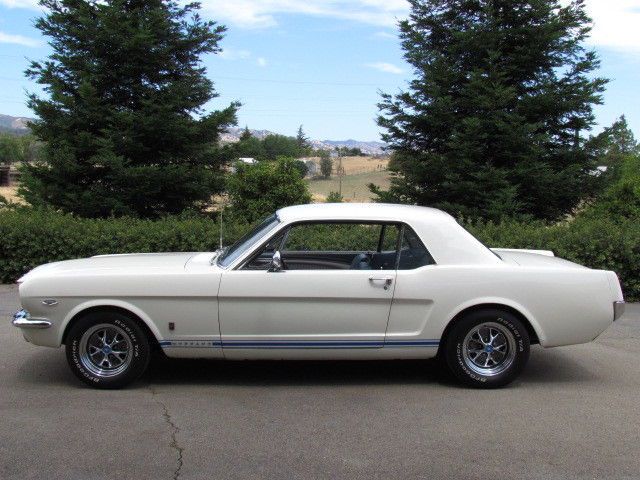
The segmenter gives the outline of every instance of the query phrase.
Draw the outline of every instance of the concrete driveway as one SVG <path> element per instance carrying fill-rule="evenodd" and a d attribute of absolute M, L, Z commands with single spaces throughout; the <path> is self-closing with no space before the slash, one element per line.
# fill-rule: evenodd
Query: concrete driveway
<path fill-rule="evenodd" d="M 63 351 L 28 345 L 8 322 L 18 303 L 15 286 L 0 286 L 0 479 L 297 479 L 323 478 L 440 479 L 556 479 L 640 479 L 640 306 L 630 306 L 628 313 L 593 344 L 547 350 L 535 346 L 525 373 L 511 387 L 496 391 L 468 390 L 442 380 L 434 362 L 225 363 L 209 361 L 158 361 L 134 387 L 121 391 L 98 391 L 83 387 L 68 370 Z"/>

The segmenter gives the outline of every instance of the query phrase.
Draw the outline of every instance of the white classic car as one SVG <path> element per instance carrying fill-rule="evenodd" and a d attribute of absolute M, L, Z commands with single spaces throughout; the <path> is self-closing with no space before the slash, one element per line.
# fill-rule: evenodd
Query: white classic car
<path fill-rule="evenodd" d="M 443 211 L 422 207 L 375 204 L 320 204 L 284 208 L 266 219 L 233 246 L 211 253 L 187 253 L 112 255 L 53 263 L 38 267 L 19 279 L 22 308 L 12 321 L 32 344 L 53 347 L 64 344 L 69 365 L 80 380 L 99 388 L 119 388 L 138 378 L 146 370 L 152 347 L 161 348 L 168 357 L 238 359 L 421 359 L 437 356 L 461 380 L 470 386 L 495 387 L 507 384 L 520 373 L 528 359 L 530 344 L 540 343 L 544 348 L 592 341 L 623 313 L 625 301 L 615 272 L 594 270 L 554 257 L 552 252 L 487 248 Z"/>

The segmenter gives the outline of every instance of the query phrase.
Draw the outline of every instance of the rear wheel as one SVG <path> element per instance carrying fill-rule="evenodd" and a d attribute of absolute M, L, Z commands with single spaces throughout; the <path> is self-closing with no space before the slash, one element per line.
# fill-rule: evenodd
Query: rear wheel
<path fill-rule="evenodd" d="M 145 333 L 136 321 L 122 313 L 105 311 L 90 313 L 78 320 L 72 327 L 67 337 L 66 346 L 66 352 L 67 360 L 74 374 L 81 380 L 92 387 L 110 389 L 123 387 L 140 377 L 148 365 L 150 354 L 149 342 Z"/>
<path fill-rule="evenodd" d="M 453 326 L 446 339 L 444 355 L 449 368 L 458 379 L 470 386 L 484 388 L 497 388 L 508 384 L 514 380 L 525 366 L 529 356 L 530 342 L 527 330 L 519 319 L 509 312 L 493 309 L 487 309 L 467 314 Z"/>

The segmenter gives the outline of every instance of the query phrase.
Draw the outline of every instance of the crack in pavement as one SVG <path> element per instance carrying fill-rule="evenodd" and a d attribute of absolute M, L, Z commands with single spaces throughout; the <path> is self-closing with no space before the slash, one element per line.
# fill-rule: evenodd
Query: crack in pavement
<path fill-rule="evenodd" d="M 148 388 L 158 404 L 163 408 L 163 416 L 165 421 L 169 426 L 171 430 L 171 442 L 169 446 L 177 452 L 177 461 L 176 468 L 173 475 L 173 480 L 178 480 L 183 466 L 183 456 L 184 448 L 177 442 L 177 435 L 180 431 L 179 427 L 174 422 L 165 403 L 157 398 L 157 393 L 150 385 Z"/>

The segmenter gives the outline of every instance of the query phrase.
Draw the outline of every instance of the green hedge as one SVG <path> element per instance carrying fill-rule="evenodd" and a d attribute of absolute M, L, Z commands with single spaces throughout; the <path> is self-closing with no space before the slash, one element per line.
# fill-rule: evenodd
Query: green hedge
<path fill-rule="evenodd" d="M 12 283 L 23 274 L 38 265 L 55 261 L 113 253 L 191 251 L 214 251 L 219 245 L 219 225 L 211 219 L 200 217 L 170 217 L 155 221 L 126 218 L 102 220 L 82 219 L 59 213 L 22 208 L 0 210 L 0 283 Z M 224 224 L 225 243 L 236 241 L 247 229 L 248 225 Z"/>
<path fill-rule="evenodd" d="M 14 282 L 21 275 L 38 265 L 54 261 L 110 253 L 185 251 L 210 251 L 216 249 L 219 241 L 219 227 L 213 220 L 201 217 L 171 217 L 156 221 L 129 219 L 89 220 L 51 212 L 23 208 L 0 210 L 0 281 L 4 283 Z M 484 243 L 492 247 L 550 249 L 559 256 L 593 268 L 609 269 L 617 272 L 622 281 L 625 294 L 629 300 L 640 300 L 640 223 L 632 219 L 615 221 L 605 218 L 582 216 L 570 222 L 549 226 L 538 222 L 524 223 L 513 222 L 469 224 L 465 226 Z M 248 225 L 225 222 L 225 244 L 234 241 L 248 229 Z"/>
<path fill-rule="evenodd" d="M 640 300 L 640 222 L 629 219 L 614 221 L 608 218 L 584 216 L 571 221 L 551 226 L 536 222 L 530 223 L 506 222 L 499 224 L 487 223 L 471 225 L 466 225 L 467 229 L 485 244 L 493 247 L 543 249 L 551 250 L 558 256 L 595 269 L 613 270 L 618 274 L 627 300 Z"/>

